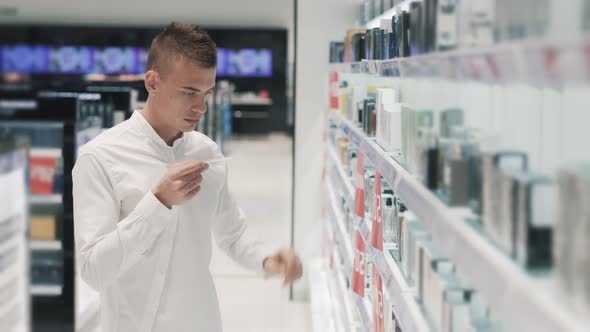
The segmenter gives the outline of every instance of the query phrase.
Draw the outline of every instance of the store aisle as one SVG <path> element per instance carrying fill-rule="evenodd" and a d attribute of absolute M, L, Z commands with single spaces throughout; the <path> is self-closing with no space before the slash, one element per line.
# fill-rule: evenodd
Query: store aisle
<path fill-rule="evenodd" d="M 247 217 L 249 227 L 263 239 L 275 245 L 288 246 L 290 237 L 292 150 L 292 139 L 284 135 L 272 135 L 268 137 L 248 138 L 233 138 L 226 146 L 226 155 L 232 157 L 230 164 L 230 186 Z M 289 289 L 281 287 L 280 280 L 265 280 L 251 272 L 243 269 L 214 247 L 211 268 L 217 287 L 225 332 L 301 332 L 311 331 L 309 303 L 289 302 Z"/>

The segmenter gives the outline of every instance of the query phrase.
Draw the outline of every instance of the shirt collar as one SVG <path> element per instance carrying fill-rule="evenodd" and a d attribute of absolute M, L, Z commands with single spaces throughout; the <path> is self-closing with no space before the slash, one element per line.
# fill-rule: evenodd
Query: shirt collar
<path fill-rule="evenodd" d="M 185 143 L 186 135 L 181 132 L 181 136 L 174 141 L 172 146 L 168 146 L 164 140 L 158 135 L 154 129 L 145 118 L 141 113 L 140 110 L 135 110 L 130 119 L 132 126 L 151 141 L 156 144 L 158 148 L 167 150 L 176 149 Z"/>

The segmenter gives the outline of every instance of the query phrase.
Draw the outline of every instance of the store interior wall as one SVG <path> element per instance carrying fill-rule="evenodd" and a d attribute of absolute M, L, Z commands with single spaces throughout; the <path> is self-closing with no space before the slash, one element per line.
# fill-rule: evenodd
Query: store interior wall
<path fill-rule="evenodd" d="M 358 14 L 359 4 L 358 0 L 327 0 L 323 1 L 297 0 L 297 42 L 296 59 L 297 63 L 296 74 L 295 146 L 294 213 L 294 248 L 301 252 L 304 258 L 313 256 L 319 253 L 320 233 L 321 235 L 320 223 L 323 189 L 321 180 L 324 163 L 324 155 L 322 145 L 322 134 L 327 126 L 325 117 L 328 104 L 328 77 L 329 41 L 342 39 L 342 32 L 354 25 Z M 308 299 L 308 285 L 306 279 L 293 286 L 293 299 Z"/>

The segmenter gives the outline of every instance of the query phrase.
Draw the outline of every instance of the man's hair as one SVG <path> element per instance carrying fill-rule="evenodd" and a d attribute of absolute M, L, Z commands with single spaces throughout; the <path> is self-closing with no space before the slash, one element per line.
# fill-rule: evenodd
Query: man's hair
<path fill-rule="evenodd" d="M 147 70 L 156 70 L 162 75 L 168 72 L 173 63 L 179 60 L 185 60 L 204 68 L 214 68 L 217 63 L 217 56 L 216 45 L 207 32 L 201 29 L 199 26 L 172 22 L 161 32 L 153 39 L 148 55 L 147 66 Z"/>

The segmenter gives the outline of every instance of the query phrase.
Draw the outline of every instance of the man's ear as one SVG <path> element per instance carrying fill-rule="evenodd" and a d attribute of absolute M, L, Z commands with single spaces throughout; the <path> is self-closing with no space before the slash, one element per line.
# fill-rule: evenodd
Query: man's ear
<path fill-rule="evenodd" d="M 158 90 L 158 85 L 159 75 L 156 71 L 152 70 L 148 70 L 146 73 L 145 82 L 145 87 L 149 94 L 153 95 L 157 94 Z"/>

